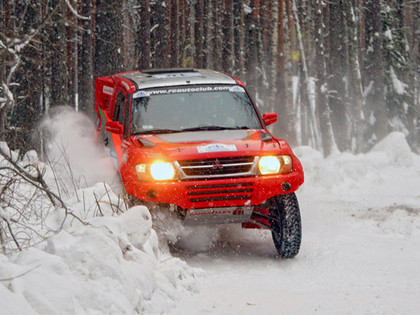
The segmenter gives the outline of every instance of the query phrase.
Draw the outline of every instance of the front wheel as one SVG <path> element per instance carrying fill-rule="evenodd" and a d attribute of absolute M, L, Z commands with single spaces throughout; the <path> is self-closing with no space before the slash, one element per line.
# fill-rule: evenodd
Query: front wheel
<path fill-rule="evenodd" d="M 301 242 L 301 221 L 299 205 L 295 193 L 276 196 L 269 200 L 269 220 L 271 227 L 273 240 L 279 255 L 283 258 L 292 258 L 298 254 Z"/>

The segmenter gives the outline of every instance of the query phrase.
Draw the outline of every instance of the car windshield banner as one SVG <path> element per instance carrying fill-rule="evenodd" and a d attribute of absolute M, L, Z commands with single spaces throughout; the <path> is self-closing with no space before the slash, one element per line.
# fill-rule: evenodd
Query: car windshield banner
<path fill-rule="evenodd" d="M 237 85 L 233 86 L 229 85 L 230 86 L 204 86 L 186 87 L 168 88 L 162 89 L 144 90 L 138 91 L 133 94 L 133 98 L 149 97 L 153 95 L 164 95 L 168 94 L 189 93 L 214 92 L 227 91 L 235 93 L 246 93 L 243 87 Z"/>

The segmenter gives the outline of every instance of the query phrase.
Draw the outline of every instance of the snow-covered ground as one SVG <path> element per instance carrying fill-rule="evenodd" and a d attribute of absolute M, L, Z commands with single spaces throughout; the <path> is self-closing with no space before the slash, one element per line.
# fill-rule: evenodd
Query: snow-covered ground
<path fill-rule="evenodd" d="M 295 148 L 304 166 L 306 179 L 305 184 L 297 194 L 301 208 L 303 224 L 303 240 L 300 254 L 292 260 L 278 259 L 269 234 L 256 231 L 233 229 L 224 232 L 219 243 L 212 252 L 193 255 L 184 253 L 180 256 L 190 265 L 206 271 L 197 282 L 199 293 L 185 296 L 170 314 L 393 314 L 418 314 L 420 307 L 420 222 L 420 157 L 411 153 L 402 134 L 393 133 L 369 153 L 362 155 L 339 154 L 323 159 L 319 153 L 307 147 Z"/>
<path fill-rule="evenodd" d="M 45 164 L 48 183 L 56 183 L 59 176 L 62 196 L 71 212 L 90 224 L 86 226 L 69 216 L 60 232 L 34 247 L 7 256 L 0 254 L 0 314 L 312 314 L 417 314 L 420 307 L 420 275 L 418 271 L 420 260 L 420 157 L 411 152 L 402 133 L 393 133 L 367 154 L 357 155 L 342 153 L 324 159 L 319 152 L 307 147 L 294 148 L 305 169 L 305 183 L 297 193 L 302 212 L 303 240 L 300 254 L 292 260 L 278 259 L 269 231 L 243 230 L 235 225 L 190 231 L 180 248 L 170 251 L 158 245 L 157 233 L 151 227 L 151 214 L 143 207 L 125 208 L 120 198 L 109 189 L 113 176 L 106 158 L 91 148 L 91 138 L 75 134 L 81 118 L 66 112 L 60 124 L 58 118 L 46 123 L 56 143 L 68 149 L 70 158 L 60 161 L 61 150 L 50 147 L 50 158 L 56 167 L 54 172 Z M 63 215 L 52 212 L 46 222 L 50 227 L 59 226 Z M 197 249 L 209 246 L 208 238 L 214 242 L 213 248 L 202 253 Z M 65 181 L 66 177 L 77 181 L 77 186 Z M 7 218 L 7 209 L 0 208 L 0 214 Z M 89 134 L 91 129 L 84 129 L 83 135 Z M 31 160 L 36 160 L 36 155 L 31 152 Z M 66 128 L 62 134 L 61 126 L 65 123 Z M 82 155 L 87 161 L 79 163 Z"/>

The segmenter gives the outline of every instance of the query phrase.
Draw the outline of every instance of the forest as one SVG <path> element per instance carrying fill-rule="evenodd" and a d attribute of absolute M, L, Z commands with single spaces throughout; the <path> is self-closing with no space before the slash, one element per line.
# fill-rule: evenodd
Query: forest
<path fill-rule="evenodd" d="M 272 127 L 274 135 L 285 139 L 295 146 L 308 145 L 320 151 L 326 156 L 339 151 L 357 153 L 365 152 L 392 131 L 403 132 L 412 148 L 418 152 L 420 148 L 420 0 L 162 0 L 1 0 L 0 5 L 0 140 L 23 152 L 38 146 L 36 130 L 39 122 L 56 107 L 67 106 L 86 113 L 95 121 L 94 106 L 94 77 L 139 69 L 176 67 L 181 68 L 208 68 L 230 73 L 244 82 L 261 112 L 277 112 L 280 121 Z"/>

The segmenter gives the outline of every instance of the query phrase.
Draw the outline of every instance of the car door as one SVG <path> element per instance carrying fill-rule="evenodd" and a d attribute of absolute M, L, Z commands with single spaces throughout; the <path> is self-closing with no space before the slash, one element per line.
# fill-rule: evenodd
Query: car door
<path fill-rule="evenodd" d="M 124 137 L 127 132 L 126 123 L 126 115 L 125 115 L 127 104 L 128 96 L 122 88 L 118 88 L 113 112 L 112 121 L 106 124 L 106 131 L 104 137 L 104 145 L 109 149 L 109 153 L 112 158 L 116 161 L 117 166 L 121 160 L 122 156 L 122 150 L 121 145 Z"/>

